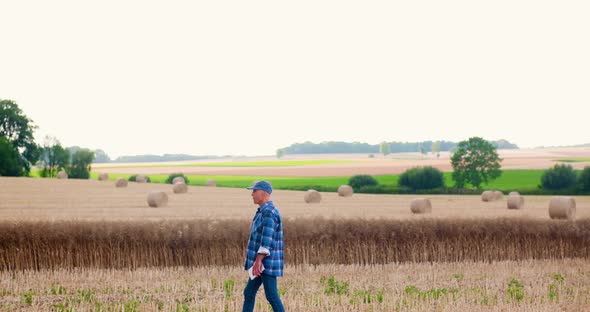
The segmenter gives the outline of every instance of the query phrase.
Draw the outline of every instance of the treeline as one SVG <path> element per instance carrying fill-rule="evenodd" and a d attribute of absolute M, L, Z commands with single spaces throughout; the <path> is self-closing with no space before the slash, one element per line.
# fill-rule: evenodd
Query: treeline
<path fill-rule="evenodd" d="M 328 141 L 319 143 L 306 142 L 302 143 L 296 143 L 278 150 L 282 155 L 291 154 L 321 154 L 344 153 L 381 153 L 380 144 L 371 145 L 367 143 L 353 142 L 347 142 Z M 440 147 L 439 151 L 450 151 L 457 146 L 458 143 L 450 141 L 425 141 L 421 142 L 384 142 L 390 145 L 390 153 L 417 152 L 432 152 L 433 143 L 440 143 Z M 490 141 L 495 148 L 499 149 L 518 149 L 518 146 L 506 140 L 501 139 L 496 141 Z"/>
<path fill-rule="evenodd" d="M 476 220 L 458 219 L 382 220 L 305 218 L 284 220 L 285 260 L 288 265 L 315 264 L 357 264 L 364 265 L 406 262 L 444 262 L 579 258 L 590 259 L 590 219 L 567 222 L 548 220 L 501 218 Z M 244 256 L 250 223 L 246 220 L 195 220 L 188 221 L 130 222 L 96 222 L 74 221 L 48 222 L 0 222 L 0 270 L 24 270 L 98 268 L 121 268 L 226 265 L 241 265 Z"/>

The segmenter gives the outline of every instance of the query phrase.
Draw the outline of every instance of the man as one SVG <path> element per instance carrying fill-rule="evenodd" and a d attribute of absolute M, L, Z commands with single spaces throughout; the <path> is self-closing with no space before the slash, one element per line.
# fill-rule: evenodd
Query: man
<path fill-rule="evenodd" d="M 244 300 L 243 311 L 253 311 L 257 292 L 261 284 L 264 285 L 264 289 L 266 298 L 272 307 L 274 312 L 283 312 L 284 308 L 278 293 L 277 284 L 277 277 L 283 276 L 283 238 L 282 219 L 279 212 L 270 199 L 270 195 L 272 192 L 272 187 L 270 183 L 266 181 L 259 181 L 253 186 L 246 189 L 252 190 L 253 203 L 259 206 L 252 222 L 251 231 L 248 244 L 244 269 L 248 270 L 252 267 L 252 275 L 256 277 L 253 279 L 249 278 L 246 286 L 244 290 Z"/>

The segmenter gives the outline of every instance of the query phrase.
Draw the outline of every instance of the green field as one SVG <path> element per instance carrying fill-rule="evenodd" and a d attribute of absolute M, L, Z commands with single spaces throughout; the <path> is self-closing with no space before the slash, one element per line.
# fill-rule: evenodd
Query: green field
<path fill-rule="evenodd" d="M 570 158 L 568 159 L 559 159 L 555 161 L 564 162 L 590 162 L 590 158 Z"/>
<path fill-rule="evenodd" d="M 198 163 L 168 164 L 156 164 L 152 163 L 123 166 L 126 168 L 159 167 L 284 167 L 303 166 L 316 165 L 333 164 L 352 163 L 362 161 L 360 160 L 296 160 L 282 161 L 267 161 L 233 162 L 220 162 Z M 102 166 L 99 168 L 120 168 L 120 166 Z"/>
<path fill-rule="evenodd" d="M 187 175 L 190 185 L 204 185 L 207 180 L 212 179 L 217 182 L 217 186 L 226 187 L 246 187 L 251 185 L 254 181 L 261 180 L 266 180 L 270 181 L 275 189 L 299 189 L 314 188 L 322 190 L 336 190 L 340 185 L 347 184 L 349 177 L 282 177 L 260 176 L 238 176 L 216 175 Z M 495 189 L 507 191 L 514 190 L 527 190 L 536 189 L 545 170 L 504 170 L 501 177 L 487 185 L 483 185 L 482 188 L 487 189 Z M 399 175 L 379 175 L 374 176 L 381 185 L 397 186 Z M 152 175 L 148 175 L 153 183 L 164 183 L 168 176 L 165 174 L 156 174 Z M 445 185 L 449 187 L 453 185 L 452 172 L 444 172 Z M 109 174 L 111 180 L 121 177 L 127 179 L 133 174 Z M 98 173 L 91 172 L 91 179 L 98 179 Z"/>

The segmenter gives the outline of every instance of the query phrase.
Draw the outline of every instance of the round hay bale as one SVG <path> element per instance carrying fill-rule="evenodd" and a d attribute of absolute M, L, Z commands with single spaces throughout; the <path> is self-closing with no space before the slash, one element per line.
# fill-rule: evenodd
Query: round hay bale
<path fill-rule="evenodd" d="M 98 180 L 101 181 L 108 181 L 109 179 L 109 175 L 106 173 L 101 173 L 99 176 Z"/>
<path fill-rule="evenodd" d="M 486 202 L 493 201 L 495 199 L 493 191 L 484 191 L 481 196 L 482 201 Z"/>
<path fill-rule="evenodd" d="M 214 187 L 216 187 L 216 181 L 211 179 L 210 179 L 206 181 L 205 186 Z"/>
<path fill-rule="evenodd" d="M 354 192 L 352 187 L 348 185 L 341 185 L 338 189 L 338 195 L 343 197 L 347 197 L 352 196 Z"/>
<path fill-rule="evenodd" d="M 177 177 L 176 177 L 172 180 L 172 184 L 175 184 L 179 182 L 184 183 L 186 183 L 185 179 L 183 178 L 185 177 L 179 176 Z"/>
<path fill-rule="evenodd" d="M 427 198 L 413 198 L 411 202 L 410 208 L 412 213 L 418 214 L 423 213 L 430 213 L 432 210 L 431 201 Z"/>
<path fill-rule="evenodd" d="M 57 174 L 57 178 L 60 179 L 68 179 L 68 174 L 63 170 L 61 171 Z"/>
<path fill-rule="evenodd" d="M 524 205 L 524 197 L 519 195 L 509 195 L 508 197 L 507 204 L 507 208 L 510 209 L 522 209 Z M 517 192 L 513 192 L 510 194 L 514 193 L 518 194 Z"/>
<path fill-rule="evenodd" d="M 122 187 L 127 187 L 128 183 L 128 181 L 126 179 L 122 178 L 117 178 L 115 184 L 115 185 L 117 188 Z"/>
<path fill-rule="evenodd" d="M 186 193 L 187 191 L 187 185 L 183 182 L 176 182 L 178 183 L 174 183 L 173 188 L 173 192 L 176 194 L 182 193 Z"/>
<path fill-rule="evenodd" d="M 493 191 L 494 196 L 494 200 L 502 200 L 504 198 L 504 194 L 500 191 L 494 190 L 496 191 Z"/>
<path fill-rule="evenodd" d="M 148 194 L 147 201 L 149 206 L 152 207 L 161 207 L 166 205 L 168 201 L 168 197 L 166 193 L 161 191 L 153 191 Z"/>
<path fill-rule="evenodd" d="M 549 207 L 549 215 L 551 219 L 565 219 L 572 220 L 575 218 L 576 208 L 576 203 L 574 198 L 566 196 L 555 196 L 550 200 Z"/>
<path fill-rule="evenodd" d="M 509 193 L 509 196 L 520 196 L 520 193 L 515 191 L 513 191 Z"/>
<path fill-rule="evenodd" d="M 139 183 L 145 183 L 147 182 L 147 178 L 146 176 L 142 174 L 138 174 L 136 177 L 136 182 Z"/>
<path fill-rule="evenodd" d="M 304 196 L 304 199 L 306 203 L 317 203 L 321 202 L 321 195 L 318 191 L 311 189 L 307 191 Z"/>

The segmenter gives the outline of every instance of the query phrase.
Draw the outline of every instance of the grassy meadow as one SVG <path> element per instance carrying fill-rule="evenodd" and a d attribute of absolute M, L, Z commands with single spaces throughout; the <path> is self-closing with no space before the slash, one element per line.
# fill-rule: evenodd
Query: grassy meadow
<path fill-rule="evenodd" d="M 296 190 L 304 190 L 310 188 L 315 188 L 324 191 L 336 191 L 339 186 L 348 183 L 349 177 L 293 177 L 259 176 L 219 175 L 195 175 L 187 174 L 189 181 L 189 185 L 195 185 L 204 186 L 207 180 L 212 179 L 216 181 L 218 186 L 225 187 L 246 187 L 252 185 L 253 181 L 264 180 L 271 181 L 275 189 Z M 507 192 L 517 190 L 524 192 L 537 189 L 544 170 L 504 170 L 501 177 L 483 186 L 486 189 L 493 189 L 502 190 Z M 399 175 L 375 175 L 374 178 L 378 181 L 380 185 L 386 185 L 396 187 L 399 179 Z M 165 183 L 169 174 L 150 174 L 148 175 L 153 183 Z M 451 172 L 443 172 L 445 186 L 453 186 L 453 181 Z M 133 174 L 126 174 L 110 173 L 109 179 L 114 180 L 120 177 L 127 179 Z M 91 172 L 91 179 L 98 179 L 99 172 Z M 38 172 L 33 172 L 32 176 L 38 176 Z"/>

